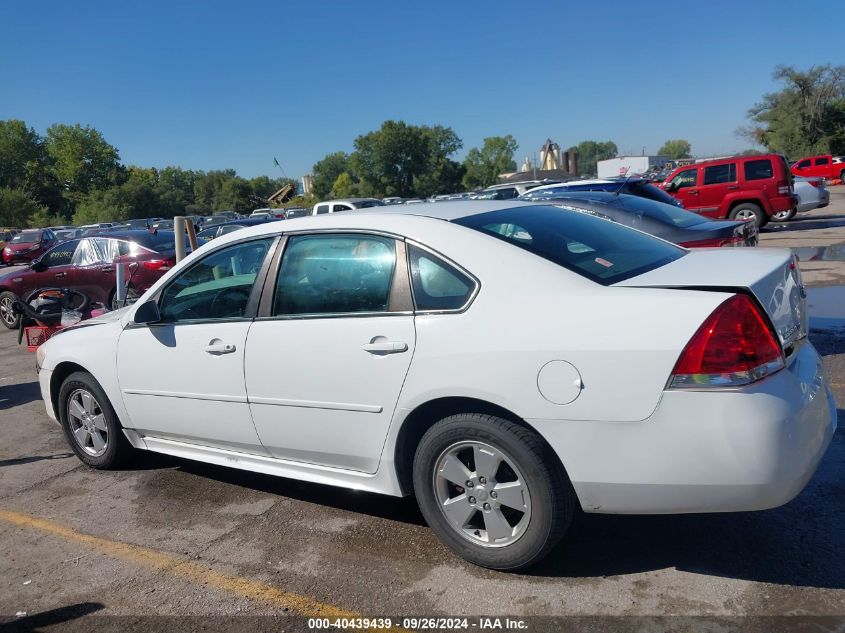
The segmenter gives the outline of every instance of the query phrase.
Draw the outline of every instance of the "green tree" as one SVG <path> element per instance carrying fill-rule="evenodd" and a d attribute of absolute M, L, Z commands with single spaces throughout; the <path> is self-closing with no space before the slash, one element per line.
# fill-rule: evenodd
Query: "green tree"
<path fill-rule="evenodd" d="M 236 176 L 223 181 L 219 196 L 213 210 L 232 210 L 242 213 L 256 208 L 257 204 L 253 197 L 253 191 L 247 179 Z"/>
<path fill-rule="evenodd" d="M 325 199 L 329 197 L 332 188 L 336 180 L 342 173 L 350 171 L 350 160 L 349 155 L 344 152 L 340 151 L 329 154 L 315 164 L 312 168 L 313 181 L 312 186 L 312 190 L 315 196 L 319 199 Z"/>
<path fill-rule="evenodd" d="M 596 163 L 600 160 L 604 160 L 615 157 L 618 153 L 618 149 L 615 143 L 611 141 L 599 142 L 589 140 L 581 142 L 577 145 L 569 148 L 569 152 L 575 151 L 577 154 L 578 167 L 581 174 L 571 174 L 575 176 L 582 174 L 595 174 L 597 170 Z"/>
<path fill-rule="evenodd" d="M 343 198 L 349 198 L 358 196 L 358 190 L 357 185 L 351 176 L 348 172 L 343 172 L 338 176 L 333 185 L 330 192 L 330 197 L 334 199 Z"/>
<path fill-rule="evenodd" d="M 773 78 L 785 85 L 780 91 L 764 95 L 761 101 L 753 106 L 747 113 L 752 125 L 737 132 L 742 135 L 765 147 L 770 151 L 783 153 L 794 158 L 820 153 L 845 153 L 845 66 L 812 66 L 806 71 L 800 71 L 788 66 L 780 66 L 775 69 Z"/>
<path fill-rule="evenodd" d="M 30 226 L 32 218 L 39 212 L 46 212 L 46 210 L 32 197 L 30 193 L 22 189 L 15 189 L 4 187 L 0 189 L 0 226 L 23 227 Z"/>
<path fill-rule="evenodd" d="M 0 121 L 0 187 L 23 190 L 29 193 L 40 205 L 61 206 L 61 195 L 56 182 L 51 177 L 49 170 L 49 159 L 43 139 L 32 128 L 28 128 L 24 122 L 19 120 Z"/>
<path fill-rule="evenodd" d="M 236 177 L 236 172 L 232 169 L 215 170 L 200 174 L 194 182 L 194 205 L 203 212 L 210 212 L 214 210 L 228 210 L 224 207 L 218 206 L 220 200 L 224 182 Z"/>
<path fill-rule="evenodd" d="M 104 190 L 120 182 L 123 178 L 118 151 L 106 141 L 100 132 L 89 126 L 56 124 L 47 129 L 46 142 L 46 150 L 51 162 L 50 167 L 53 176 L 62 188 L 68 207 L 72 208 L 80 199 L 93 190 Z"/>
<path fill-rule="evenodd" d="M 691 157 L 691 144 L 687 141 L 683 139 L 675 139 L 673 140 L 668 140 L 662 145 L 658 151 L 658 155 L 664 155 L 674 160 L 676 159 L 687 158 Z"/>
<path fill-rule="evenodd" d="M 470 148 L 464 161 L 465 173 L 463 177 L 463 186 L 468 189 L 484 188 L 497 182 L 499 174 L 516 171 L 517 167 L 513 157 L 518 147 L 517 141 L 510 135 L 489 137 L 484 139 L 482 148 Z"/>
<path fill-rule="evenodd" d="M 125 193 L 120 186 L 104 190 L 96 189 L 81 197 L 78 202 L 73 217 L 73 224 L 78 225 L 91 224 L 101 222 L 124 221 L 132 217 L 132 208 L 130 200 L 126 197 Z"/>
<path fill-rule="evenodd" d="M 448 186 L 455 186 L 447 180 L 453 178 L 457 169 L 443 162 L 463 145 L 461 141 L 451 128 L 408 125 L 401 121 L 385 121 L 380 129 L 358 137 L 354 142 L 356 150 L 351 157 L 352 173 L 359 179 L 362 194 L 380 196 L 423 196 Z"/>
<path fill-rule="evenodd" d="M 153 216 L 157 216 L 170 218 L 176 215 L 183 215 L 187 213 L 187 207 L 194 204 L 194 185 L 202 177 L 202 173 L 189 170 L 184 170 L 179 167 L 169 166 L 159 170 L 155 191 L 159 204 L 158 210 Z"/>

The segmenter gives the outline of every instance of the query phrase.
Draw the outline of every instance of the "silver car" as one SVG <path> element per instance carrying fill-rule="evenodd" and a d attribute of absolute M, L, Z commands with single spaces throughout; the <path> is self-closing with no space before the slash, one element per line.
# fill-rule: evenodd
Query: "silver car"
<path fill-rule="evenodd" d="M 794 192 L 799 198 L 797 209 L 793 209 L 776 213 L 770 218 L 774 221 L 784 222 L 793 218 L 795 214 L 809 211 L 813 209 L 825 207 L 829 204 L 830 195 L 823 178 L 819 177 L 794 177 Z"/>

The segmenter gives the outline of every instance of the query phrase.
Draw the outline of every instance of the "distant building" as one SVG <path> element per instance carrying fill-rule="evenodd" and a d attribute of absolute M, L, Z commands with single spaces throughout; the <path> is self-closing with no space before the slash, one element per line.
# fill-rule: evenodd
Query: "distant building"
<path fill-rule="evenodd" d="M 561 161 L 561 154 L 559 145 L 555 143 L 550 138 L 542 145 L 540 152 L 540 159 L 539 168 L 545 171 L 561 169 L 565 169 L 565 167 Z"/>

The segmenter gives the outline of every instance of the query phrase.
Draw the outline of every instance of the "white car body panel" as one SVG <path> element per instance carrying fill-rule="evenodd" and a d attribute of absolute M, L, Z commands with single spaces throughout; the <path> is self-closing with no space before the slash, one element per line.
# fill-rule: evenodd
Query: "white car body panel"
<path fill-rule="evenodd" d="M 247 362 L 241 376 L 245 392 L 209 372 L 217 359 L 178 345 L 180 365 L 193 369 L 188 377 L 177 376 L 176 356 L 162 355 L 153 366 L 143 335 L 121 350 L 121 385 L 117 380 L 117 344 L 122 336 L 155 328 L 128 329 L 135 307 L 56 336 L 42 347 L 41 390 L 52 418 L 53 372 L 74 362 L 94 375 L 106 391 L 134 446 L 253 471 L 395 495 L 404 494 L 394 461 L 402 424 L 417 407 L 440 398 L 474 398 L 507 410 L 534 428 L 556 452 L 569 475 L 584 510 L 591 512 L 695 512 L 758 509 L 786 502 L 800 490 L 812 474 L 835 429 L 835 404 L 823 380 L 819 356 L 805 339 L 796 340 L 786 368 L 745 388 L 679 391 L 665 389 L 680 352 L 707 316 L 737 288 L 750 288 L 784 332 L 807 317 L 776 296 L 779 286 L 790 297 L 801 288 L 782 251 L 727 249 L 688 254 L 671 264 L 614 286 L 602 286 L 536 256 L 478 232 L 441 221 L 463 216 L 468 208 L 492 211 L 533 204 L 506 201 L 418 204 L 419 214 L 438 215 L 441 220 L 411 215 L 402 207 L 301 219 L 246 228 L 201 247 L 161 278 L 136 305 L 153 294 L 193 261 L 229 243 L 257 236 L 302 231 L 376 231 L 407 237 L 460 264 L 480 281 L 480 290 L 465 312 L 383 317 L 396 323 L 385 335 L 407 339 L 408 352 L 377 358 L 355 348 L 366 342 L 370 324 L 340 324 L 337 318 L 291 320 L 297 327 L 282 330 L 283 320 L 258 320 L 230 334 Z M 540 392 L 541 370 L 551 361 L 567 361 L 577 373 L 579 384 L 570 403 L 557 405 Z M 181 408 L 172 428 L 163 402 L 205 407 L 199 399 L 173 398 L 172 393 L 226 396 L 239 411 L 232 437 L 225 434 L 219 409 L 204 408 L 200 415 Z M 160 396 L 125 394 L 125 390 L 171 392 Z M 205 344 L 210 330 L 193 337 L 191 344 Z M 250 417 L 257 430 L 240 432 Z M 151 378 L 140 373 L 142 368 L 163 375 Z"/>
<path fill-rule="evenodd" d="M 274 457 L 374 473 L 377 469 L 384 442 L 415 348 L 414 316 L 396 316 L 284 319 L 258 320 L 253 324 L 246 352 L 245 373 L 252 416 L 257 430 L 270 455 Z M 381 355 L 365 352 L 361 347 L 375 339 L 394 341 L 406 345 L 405 351 Z"/>

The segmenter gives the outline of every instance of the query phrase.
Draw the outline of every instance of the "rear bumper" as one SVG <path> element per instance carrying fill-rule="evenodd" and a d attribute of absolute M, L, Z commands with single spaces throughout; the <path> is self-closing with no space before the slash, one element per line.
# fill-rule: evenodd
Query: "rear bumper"
<path fill-rule="evenodd" d="M 784 211 L 788 211 L 797 207 L 799 203 L 799 199 L 797 195 L 791 194 L 793 195 L 776 196 L 769 198 L 769 202 L 770 208 L 769 215 Z"/>
<path fill-rule="evenodd" d="M 836 429 L 836 410 L 832 395 L 823 379 L 820 357 L 808 341 L 792 358 L 788 367 L 765 380 L 743 389 L 727 391 L 666 391 L 653 415 L 637 423 L 624 423 L 530 420 L 558 453 L 568 473 L 585 512 L 647 514 L 714 512 L 759 510 L 780 506 L 795 497 L 811 479 Z"/>

